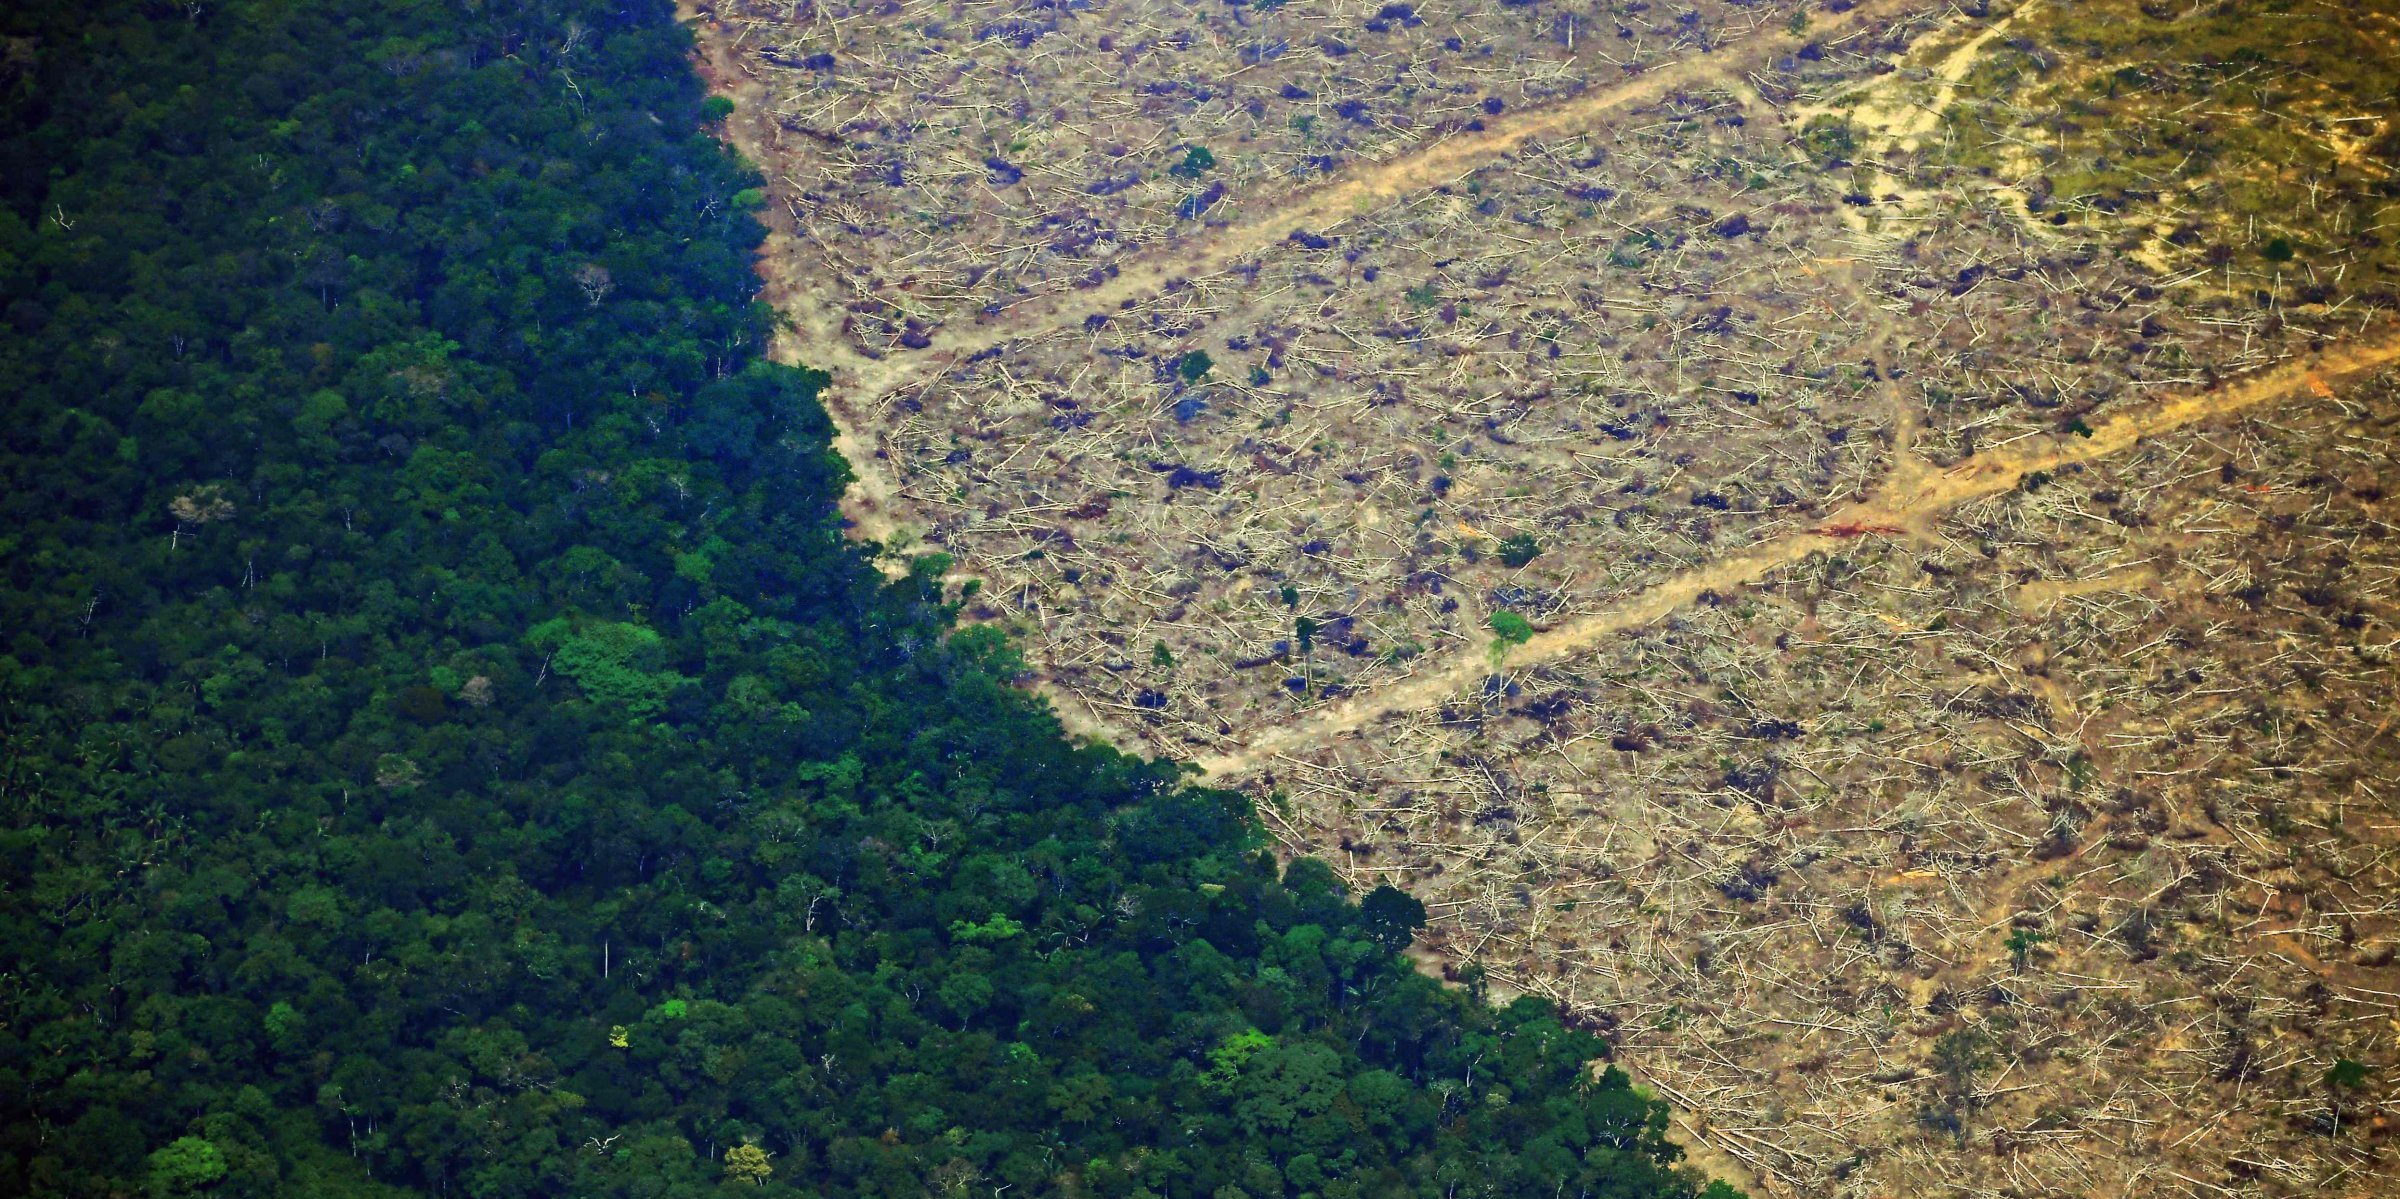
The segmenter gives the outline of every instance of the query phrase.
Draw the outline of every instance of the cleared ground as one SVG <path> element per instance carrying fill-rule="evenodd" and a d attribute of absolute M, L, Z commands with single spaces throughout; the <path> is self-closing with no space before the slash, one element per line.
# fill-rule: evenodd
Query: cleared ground
<path fill-rule="evenodd" d="M 2381 1194 L 2394 1164 L 2386 1112 L 2400 1069 L 2394 722 L 2400 346 L 2373 221 L 2394 173 L 2372 153 L 2240 173 L 2288 209 L 2341 188 L 2338 221 L 2200 276 L 2150 243 L 2167 190 L 2061 200 L 2058 171 L 2165 119 L 2167 92 L 2218 103 L 2227 80 L 2325 76 L 2254 47 L 2257 71 L 2184 69 L 2070 130 L 2068 93 L 2127 82 L 2093 45 L 2210 46 L 2247 15 L 2380 36 L 2377 12 L 1996 8 L 1921 5 L 1303 4 L 729 5 L 699 23 L 737 143 L 769 166 L 778 236 L 764 268 L 794 326 L 786 351 L 833 369 L 862 534 L 951 557 L 977 617 L 1017 631 L 1041 682 L 1082 729 L 1185 758 L 1252 792 L 1291 847 L 1414 890 L 1435 908 L 1434 961 L 1555 996 L 1615 1032 L 1627 1061 L 1685 1108 L 1694 1144 L 1768 1194 Z M 2300 117 L 2372 148 L 2393 107 L 2352 71 L 2305 95 Z M 2211 163 L 2252 163 L 2255 120 L 2185 137 Z M 2049 174 L 2004 171 L 1993 146 L 2016 144 Z"/>

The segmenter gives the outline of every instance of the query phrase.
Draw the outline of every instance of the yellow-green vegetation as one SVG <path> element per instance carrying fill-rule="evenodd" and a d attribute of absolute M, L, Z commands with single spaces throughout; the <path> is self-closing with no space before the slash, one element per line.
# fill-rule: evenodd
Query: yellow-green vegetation
<path fill-rule="evenodd" d="M 2390 302 L 2400 285 L 2400 60 L 2400 0 L 2226 0 L 2220 3 L 2082 0 L 2027 5 L 1964 82 L 1969 98 L 1946 114 L 1954 160 L 2019 186 L 2032 217 L 2050 224 L 2100 226 L 2154 267 L 2212 285 L 2232 297 L 2291 305 Z"/>

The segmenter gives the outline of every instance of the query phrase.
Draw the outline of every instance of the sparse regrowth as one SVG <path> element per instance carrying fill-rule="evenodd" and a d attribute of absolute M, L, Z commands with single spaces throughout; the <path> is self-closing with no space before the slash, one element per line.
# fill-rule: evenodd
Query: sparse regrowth
<path fill-rule="evenodd" d="M 1534 631 L 1532 624 L 1522 615 L 1514 611 L 1502 610 L 1492 613 L 1489 617 L 1487 623 L 1497 640 L 1510 646 L 1521 645 L 1530 640 Z"/>

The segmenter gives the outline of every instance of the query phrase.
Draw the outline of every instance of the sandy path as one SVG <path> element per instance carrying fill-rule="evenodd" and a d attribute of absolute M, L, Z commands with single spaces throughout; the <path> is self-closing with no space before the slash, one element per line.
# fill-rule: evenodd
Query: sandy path
<path fill-rule="evenodd" d="M 1619 633 L 1660 620 L 1709 591 L 1722 592 L 1748 585 L 1821 549 L 1832 535 L 1822 531 L 1843 527 L 1900 535 L 1928 536 L 1942 515 L 1965 502 L 2008 492 L 2028 474 L 2104 458 L 2132 448 L 2145 438 L 2274 402 L 2300 392 L 2327 397 L 2333 385 L 2400 362 L 2400 333 L 2386 331 L 2371 342 L 2334 348 L 2208 391 L 2180 395 L 2100 421 L 2089 438 L 2059 438 L 2025 452 L 1984 455 L 1944 471 L 1913 457 L 1900 463 L 1880 497 L 1837 510 L 1816 530 L 1786 535 L 1721 557 L 1595 613 L 1543 630 L 1507 656 L 1511 669 L 1546 664 L 1585 653 Z M 1434 707 L 1475 687 L 1492 671 L 1483 646 L 1465 647 L 1396 683 L 1315 711 L 1299 721 L 1261 731 L 1234 752 L 1198 759 L 1205 773 L 1221 782 L 1265 768 L 1281 755 L 1355 731 L 1391 715 Z"/>

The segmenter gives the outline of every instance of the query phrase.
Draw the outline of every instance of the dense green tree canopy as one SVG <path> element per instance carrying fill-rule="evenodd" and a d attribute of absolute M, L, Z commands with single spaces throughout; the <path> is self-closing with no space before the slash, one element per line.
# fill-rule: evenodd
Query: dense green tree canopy
<path fill-rule="evenodd" d="M 762 362 L 754 178 L 706 133 L 686 35 L 660 0 L 30 0 L 0 22 L 0 939 L 0 1192 L 39 1195 L 676 1195 L 1689 1196 L 1657 1105 L 1591 1064 L 1604 1046 L 1531 1000 L 1495 1010 L 1417 976 L 1398 955 L 1425 914 L 1396 891 L 1354 902 L 1321 863 L 1277 866 L 1236 797 L 1193 787 L 1175 766 L 1066 742 L 997 636 L 953 629 L 936 562 L 889 581 L 842 535 L 833 504 L 845 480 L 810 373 Z"/>

